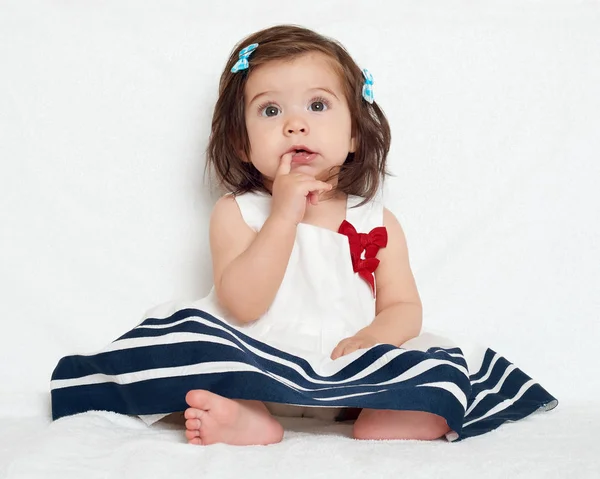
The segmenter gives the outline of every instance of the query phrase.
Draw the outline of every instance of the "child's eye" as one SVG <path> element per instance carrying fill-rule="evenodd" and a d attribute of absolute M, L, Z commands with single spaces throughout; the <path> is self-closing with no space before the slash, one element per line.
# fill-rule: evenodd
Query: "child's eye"
<path fill-rule="evenodd" d="M 277 115 L 280 111 L 278 107 L 273 105 L 264 105 L 266 106 L 262 106 L 258 109 L 261 111 L 262 116 L 271 117 L 277 116 Z"/>
<path fill-rule="evenodd" d="M 309 110 L 317 112 L 321 112 L 327 110 L 329 106 L 328 102 L 326 100 L 322 99 L 314 99 L 316 100 L 312 101 L 309 107 Z"/>

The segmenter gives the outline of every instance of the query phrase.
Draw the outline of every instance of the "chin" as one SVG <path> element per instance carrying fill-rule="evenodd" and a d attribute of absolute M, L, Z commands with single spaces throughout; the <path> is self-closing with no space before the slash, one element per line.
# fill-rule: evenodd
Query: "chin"
<path fill-rule="evenodd" d="M 314 168 L 312 164 L 310 163 L 306 163 L 298 164 L 296 163 L 291 165 L 291 169 L 293 170 L 300 169 L 307 169 L 312 168 L 314 171 Z"/>

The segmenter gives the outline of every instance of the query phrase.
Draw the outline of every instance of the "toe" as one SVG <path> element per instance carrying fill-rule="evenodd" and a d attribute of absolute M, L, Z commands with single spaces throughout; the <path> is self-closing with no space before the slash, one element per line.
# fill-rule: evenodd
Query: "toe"
<path fill-rule="evenodd" d="M 199 409 L 203 409 L 202 406 L 203 403 L 206 402 L 206 391 L 200 390 L 190 390 L 186 395 L 185 399 L 187 404 L 192 407 Z"/>
<path fill-rule="evenodd" d="M 196 417 L 195 413 L 193 408 L 187 408 L 184 413 L 184 417 L 187 419 L 192 419 Z"/>
<path fill-rule="evenodd" d="M 186 430 L 185 433 L 185 435 L 188 440 L 192 440 L 195 438 L 201 437 L 200 436 L 200 432 L 197 430 Z"/>
<path fill-rule="evenodd" d="M 199 430 L 201 425 L 201 424 L 200 420 L 196 419 L 188 419 L 185 424 L 187 430 Z"/>
<path fill-rule="evenodd" d="M 184 415 L 185 419 L 199 419 L 203 415 L 204 411 L 194 408 L 189 408 L 185 410 Z"/>

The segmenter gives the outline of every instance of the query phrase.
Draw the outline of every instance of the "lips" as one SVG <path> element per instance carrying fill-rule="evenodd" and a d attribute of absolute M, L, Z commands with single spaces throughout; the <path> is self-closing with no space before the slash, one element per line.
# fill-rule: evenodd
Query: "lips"
<path fill-rule="evenodd" d="M 293 145 L 290 149 L 286 151 L 286 153 L 290 153 L 290 152 L 294 153 L 304 152 L 308 154 L 311 154 L 315 152 L 313 151 L 304 145 Z"/>
<path fill-rule="evenodd" d="M 292 159 L 292 163 L 301 164 L 306 164 L 311 162 L 315 158 L 317 154 L 304 145 L 294 145 L 285 153 L 293 153 Z"/>

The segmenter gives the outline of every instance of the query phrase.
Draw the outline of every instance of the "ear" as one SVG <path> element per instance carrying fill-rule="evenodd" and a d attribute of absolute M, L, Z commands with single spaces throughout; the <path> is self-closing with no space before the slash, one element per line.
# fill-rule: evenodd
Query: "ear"
<path fill-rule="evenodd" d="M 349 151 L 350 153 L 354 153 L 356 150 L 357 141 L 356 137 L 351 137 L 350 142 Z"/>
<path fill-rule="evenodd" d="M 242 162 L 246 163 L 250 163 L 250 161 L 246 154 L 243 151 L 239 150 L 238 149 L 237 153 Z"/>

